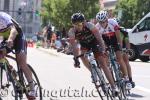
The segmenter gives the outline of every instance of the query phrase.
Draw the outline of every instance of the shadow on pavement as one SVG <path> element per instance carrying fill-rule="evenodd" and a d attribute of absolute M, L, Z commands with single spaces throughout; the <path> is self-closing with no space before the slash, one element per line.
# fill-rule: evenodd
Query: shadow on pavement
<path fill-rule="evenodd" d="M 130 97 L 139 98 L 143 98 L 144 96 L 138 94 L 132 93 L 128 96 Z M 134 99 L 129 99 L 132 100 L 136 100 Z"/>

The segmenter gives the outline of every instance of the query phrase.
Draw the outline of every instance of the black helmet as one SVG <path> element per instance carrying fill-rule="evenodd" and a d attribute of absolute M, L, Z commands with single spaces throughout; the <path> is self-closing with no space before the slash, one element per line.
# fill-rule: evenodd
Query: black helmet
<path fill-rule="evenodd" d="M 71 17 L 71 19 L 72 23 L 79 22 L 84 22 L 85 18 L 83 14 L 81 13 L 74 13 Z"/>

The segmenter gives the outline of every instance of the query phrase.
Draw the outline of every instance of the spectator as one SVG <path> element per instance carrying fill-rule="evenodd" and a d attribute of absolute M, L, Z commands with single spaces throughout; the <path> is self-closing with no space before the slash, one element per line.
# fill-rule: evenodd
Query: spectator
<path fill-rule="evenodd" d="M 50 46 L 51 48 L 55 48 L 55 44 L 56 38 L 57 38 L 56 33 L 52 32 L 52 34 L 50 42 Z"/>

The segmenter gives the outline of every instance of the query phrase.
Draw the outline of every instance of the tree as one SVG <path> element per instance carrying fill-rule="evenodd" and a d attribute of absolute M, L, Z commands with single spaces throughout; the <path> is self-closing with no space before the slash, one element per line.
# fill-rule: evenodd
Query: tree
<path fill-rule="evenodd" d="M 116 8 L 117 11 L 122 10 L 122 14 L 121 23 L 122 25 L 129 28 L 129 27 L 132 28 L 143 16 L 149 12 L 150 12 L 150 8 L 149 10 L 150 4 L 150 0 L 119 0 L 117 5 Z"/>
<path fill-rule="evenodd" d="M 43 23 L 46 23 L 44 22 L 50 20 L 51 23 L 59 29 L 64 28 L 62 27 L 68 28 L 71 24 L 71 15 L 76 12 L 77 12 L 81 11 L 80 12 L 84 13 L 87 19 L 94 18 L 95 18 L 95 16 L 99 9 L 99 5 L 98 0 L 43 0 L 43 5 L 42 5 L 45 10 L 46 10 L 42 16 Z"/>
<path fill-rule="evenodd" d="M 135 16 L 136 18 L 135 12 L 136 14 L 136 9 L 135 9 L 137 5 L 137 0 L 119 0 L 118 5 L 117 3 L 116 10 L 120 11 L 118 10 L 122 10 L 121 24 L 126 27 L 132 27 L 133 25 L 136 21 Z"/>

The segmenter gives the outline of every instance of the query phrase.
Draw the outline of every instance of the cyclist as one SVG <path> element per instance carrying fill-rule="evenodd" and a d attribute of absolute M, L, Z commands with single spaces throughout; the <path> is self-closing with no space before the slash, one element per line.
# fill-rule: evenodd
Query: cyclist
<path fill-rule="evenodd" d="M 125 29 L 124 27 L 120 27 L 119 29 L 121 34 L 122 43 L 123 45 L 123 49 L 127 50 L 125 51 L 127 52 L 123 53 L 123 59 L 127 67 L 128 74 L 130 83 L 132 84 L 132 88 L 136 87 L 135 86 L 135 84 L 132 79 L 132 75 L 131 66 L 129 62 L 129 59 L 128 54 L 130 50 L 130 44 L 129 40 L 128 33 Z M 120 25 L 120 21 L 116 18 L 114 18 L 115 22 L 116 20 L 119 25 Z"/>
<path fill-rule="evenodd" d="M 79 61 L 76 57 L 78 56 L 81 51 L 81 54 L 86 52 L 91 49 L 92 49 L 93 52 L 96 59 L 101 66 L 105 74 L 111 85 L 113 92 L 114 95 L 117 95 L 118 92 L 116 88 L 111 74 L 106 62 L 105 57 L 105 48 L 104 43 L 101 36 L 100 37 L 99 32 L 94 25 L 90 22 L 85 21 L 85 18 L 83 14 L 81 13 L 74 13 L 71 17 L 71 22 L 72 20 L 73 27 L 71 28 L 70 29 L 68 33 L 69 39 L 70 44 L 72 45 L 74 58 L 75 63 L 75 67 L 79 67 Z M 81 59 L 83 63 L 88 69 L 90 72 L 90 66 L 88 61 L 87 58 L 83 57 L 81 57 Z M 81 47 L 80 48 L 80 52 L 79 51 L 79 43 Z"/>
<path fill-rule="evenodd" d="M 16 55 L 16 60 L 18 65 L 23 71 L 29 83 L 30 89 L 32 91 L 29 91 L 28 96 L 29 98 L 33 98 L 34 100 L 35 96 L 35 92 L 34 85 L 31 72 L 28 66 L 27 65 L 26 58 L 27 58 L 26 54 L 27 54 L 26 42 L 25 37 L 20 26 L 19 25 L 11 16 L 4 12 L 0 12 L 0 36 L 3 36 L 4 39 L 8 41 L 7 42 L 9 48 L 15 49 Z"/>
<path fill-rule="evenodd" d="M 120 35 L 119 26 L 116 21 L 113 20 L 115 19 L 108 19 L 108 15 L 107 11 L 103 11 L 103 10 L 99 12 L 98 12 L 96 16 L 96 18 L 98 22 L 96 25 L 97 29 L 99 29 L 99 33 L 102 35 L 103 39 L 104 40 L 106 45 L 108 46 L 112 45 L 110 46 L 113 46 L 115 51 L 118 63 L 120 64 L 121 70 L 123 74 L 123 78 L 125 79 L 126 83 L 126 87 L 127 89 L 131 89 L 131 83 L 129 82 L 127 68 L 125 62 L 124 62 L 121 50 L 122 50 L 122 41 Z"/>

